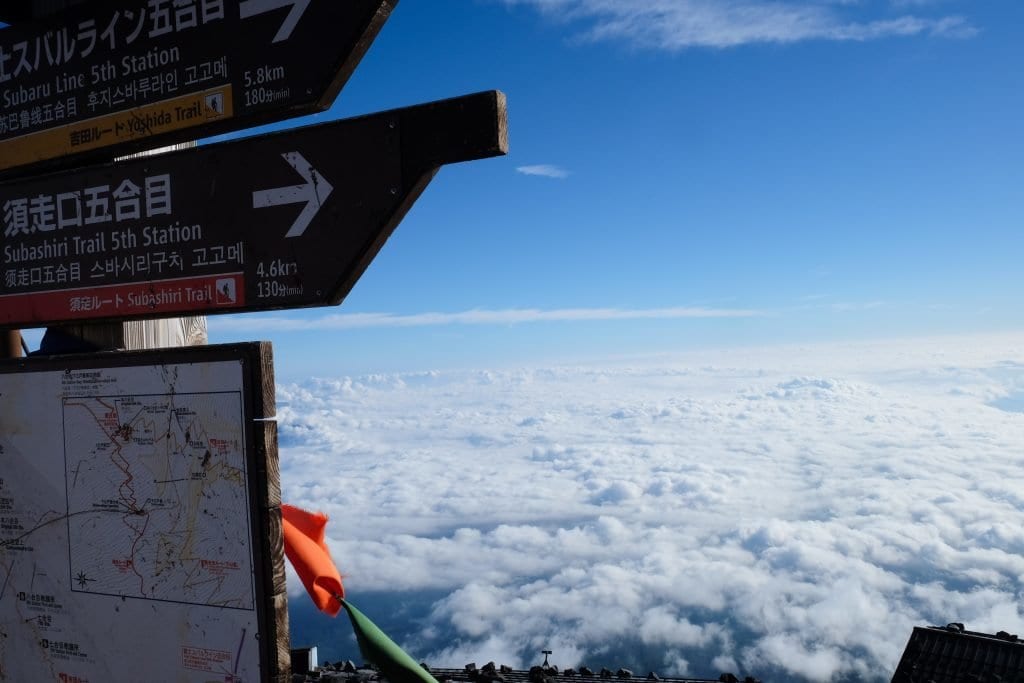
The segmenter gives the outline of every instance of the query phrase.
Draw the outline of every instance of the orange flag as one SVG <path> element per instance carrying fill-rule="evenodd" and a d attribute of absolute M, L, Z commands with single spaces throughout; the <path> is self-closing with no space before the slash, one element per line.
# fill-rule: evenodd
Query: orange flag
<path fill-rule="evenodd" d="M 344 596 L 344 590 L 338 569 L 332 560 L 325 543 L 325 528 L 328 518 L 322 513 L 312 513 L 283 503 L 282 511 L 285 552 L 314 603 L 321 611 L 336 617 L 342 608 L 341 600 Z"/>

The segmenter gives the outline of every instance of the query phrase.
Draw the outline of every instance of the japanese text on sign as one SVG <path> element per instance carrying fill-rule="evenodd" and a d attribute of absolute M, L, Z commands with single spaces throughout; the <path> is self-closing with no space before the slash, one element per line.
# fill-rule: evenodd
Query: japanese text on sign
<path fill-rule="evenodd" d="M 140 185 L 127 178 L 113 188 L 109 184 L 90 187 L 81 190 L 8 199 L 3 206 L 4 235 L 8 237 L 109 223 L 117 223 L 162 215 L 170 215 L 172 211 L 171 177 L 168 173 L 154 176 L 146 176 Z"/>
<path fill-rule="evenodd" d="M 0 83 L 5 83 L 24 75 L 31 74 L 41 69 L 69 64 L 75 60 L 88 58 L 98 47 L 109 47 L 110 52 L 130 46 L 141 37 L 154 38 L 162 35 L 182 32 L 224 18 L 224 0 L 148 0 L 144 8 L 115 10 L 112 15 L 82 21 L 75 28 L 65 27 L 36 37 L 11 44 L 0 42 Z M 4 105 L 8 106 L 24 103 L 24 99 L 35 99 L 50 93 L 36 93 L 33 87 L 4 92 Z"/>

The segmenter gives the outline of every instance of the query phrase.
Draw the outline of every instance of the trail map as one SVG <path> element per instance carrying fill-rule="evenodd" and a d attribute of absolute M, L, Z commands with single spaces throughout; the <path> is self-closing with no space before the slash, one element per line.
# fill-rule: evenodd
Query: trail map
<path fill-rule="evenodd" d="M 213 362 L 77 368 L 42 371 L 10 371 L 0 362 L 0 682 L 133 683 L 143 679 L 191 683 L 256 683 L 262 679 L 261 638 L 269 638 L 260 596 L 262 573 L 260 539 L 254 536 L 254 469 L 243 365 L 238 359 Z"/>
<path fill-rule="evenodd" d="M 69 509 L 105 511 L 111 513 L 69 517 L 70 570 L 74 590 L 167 601 L 253 609 L 246 486 L 240 397 L 237 393 L 71 398 L 64 400 L 63 414 Z"/>

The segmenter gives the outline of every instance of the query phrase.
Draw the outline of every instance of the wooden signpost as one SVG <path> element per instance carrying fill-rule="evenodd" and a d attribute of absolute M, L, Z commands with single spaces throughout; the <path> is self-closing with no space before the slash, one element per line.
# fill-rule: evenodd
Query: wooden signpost
<path fill-rule="evenodd" d="M 65 165 L 71 160 L 106 158 L 314 112 L 330 106 L 399 0 L 102 0 L 75 5 L 46 20 L 19 25 L 0 31 L 0 173 L 38 164 Z"/>
<path fill-rule="evenodd" d="M 12 0 L 0 7 L 0 19 L 16 24 L 0 31 L 0 358 L 17 355 L 18 327 L 100 328 L 156 318 L 340 304 L 442 165 L 507 154 L 506 98 L 493 91 L 182 151 L 111 163 L 112 156 L 325 109 L 349 77 L 398 0 Z M 0 361 L 0 681 L 58 680 L 67 683 L 133 683 L 141 679 L 237 683 L 284 683 L 291 679 L 272 370 L 269 343 L 155 352 L 119 352 Z"/>
<path fill-rule="evenodd" d="M 118 320 L 200 313 L 222 313 L 337 304 L 344 298 L 441 165 L 503 154 L 508 149 L 504 95 L 490 92 L 159 156 L 0 184 L 0 326 L 25 327 L 76 321 Z"/>
<path fill-rule="evenodd" d="M 20 356 L 22 351 L 22 341 L 20 331 L 16 330 L 0 330 L 0 359 L 7 358 L 15 358 Z"/>

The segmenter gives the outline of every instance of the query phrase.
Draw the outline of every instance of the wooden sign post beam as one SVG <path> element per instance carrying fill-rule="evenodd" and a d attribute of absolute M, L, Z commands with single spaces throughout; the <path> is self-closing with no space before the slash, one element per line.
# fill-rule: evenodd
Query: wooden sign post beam
<path fill-rule="evenodd" d="M 0 206 L 25 206 L 41 197 L 60 207 L 67 219 L 43 223 L 24 211 L 0 215 L 2 250 L 18 260 L 4 267 L 0 284 L 0 327 L 23 328 L 319 306 L 340 304 L 440 166 L 504 155 L 507 149 L 506 104 L 500 91 L 487 92 L 135 160 L 0 183 Z M 121 186 L 137 188 L 132 198 L 122 201 L 113 193 Z"/>
<path fill-rule="evenodd" d="M 21 336 L 20 331 L 16 330 L 0 331 L 0 358 L 17 358 L 22 355 Z"/>
<path fill-rule="evenodd" d="M 328 109 L 387 20 L 397 0 L 167 0 L 91 0 L 82 4 L 64 0 L 33 0 L 34 21 L 12 24 L 0 38 L 0 73 L 7 99 L 0 122 L 0 176 L 16 177 L 27 171 L 104 161 L 112 157 L 243 129 Z M 9 12 L 6 0 L 0 6 L 0 22 Z"/>

